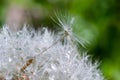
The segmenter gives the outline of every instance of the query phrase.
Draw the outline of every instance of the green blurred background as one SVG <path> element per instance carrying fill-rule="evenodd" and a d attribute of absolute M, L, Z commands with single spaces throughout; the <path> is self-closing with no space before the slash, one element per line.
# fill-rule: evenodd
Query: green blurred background
<path fill-rule="evenodd" d="M 104 75 L 107 80 L 120 80 L 120 0 L 0 0 L 0 24 L 1 28 L 4 24 L 7 24 L 11 26 L 11 27 L 15 26 L 13 24 L 15 24 L 19 27 L 16 27 L 19 28 L 25 23 L 30 24 L 36 28 L 40 26 L 49 26 L 53 29 L 56 28 L 54 23 L 50 18 L 50 16 L 54 16 L 54 12 L 52 11 L 64 11 L 70 14 L 71 15 L 75 16 L 76 20 L 75 22 L 75 26 L 73 28 L 74 32 L 78 37 L 87 42 L 88 42 L 87 47 L 88 53 L 92 55 L 93 59 L 96 60 L 100 61 L 100 68 L 102 71 Z M 12 29 L 16 29 L 15 27 Z"/>

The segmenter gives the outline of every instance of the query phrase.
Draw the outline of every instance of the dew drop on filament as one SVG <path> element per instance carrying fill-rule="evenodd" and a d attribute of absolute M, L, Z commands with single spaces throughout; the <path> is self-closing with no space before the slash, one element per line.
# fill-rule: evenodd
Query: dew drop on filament
<path fill-rule="evenodd" d="M 9 58 L 9 62 L 12 62 L 12 60 L 13 59 Z"/>

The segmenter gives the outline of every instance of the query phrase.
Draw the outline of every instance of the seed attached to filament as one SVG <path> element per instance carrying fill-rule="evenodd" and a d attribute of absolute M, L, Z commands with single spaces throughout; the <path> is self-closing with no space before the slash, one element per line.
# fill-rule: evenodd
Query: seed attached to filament
<path fill-rule="evenodd" d="M 20 70 L 21 72 L 25 72 L 24 71 L 33 61 L 33 59 L 29 59 L 26 63 Z"/>

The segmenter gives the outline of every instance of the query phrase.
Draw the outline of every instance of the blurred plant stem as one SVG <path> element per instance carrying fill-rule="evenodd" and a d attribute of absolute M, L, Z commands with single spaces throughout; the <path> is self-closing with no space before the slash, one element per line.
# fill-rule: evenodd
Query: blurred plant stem
<path fill-rule="evenodd" d="M 9 7 L 8 10 L 6 19 L 6 23 L 9 25 L 12 30 L 17 31 L 20 29 L 21 29 L 22 24 L 27 23 L 28 23 L 30 19 L 30 15 L 26 9 L 20 6 L 17 6 L 13 5 Z"/>
<path fill-rule="evenodd" d="M 29 2 L 28 0 L 27 1 L 21 0 L 12 0 L 7 2 L 10 2 L 8 5 L 7 11 L 6 14 L 7 12 L 6 17 L 6 21 L 5 19 L 6 24 L 8 24 L 10 26 L 11 30 L 16 31 L 20 30 L 24 24 L 32 24 L 33 26 L 36 25 L 34 26 L 38 25 L 37 26 L 39 25 L 40 27 L 40 22 L 41 22 L 45 19 L 46 15 L 46 11 L 45 13 L 46 10 L 43 11 L 43 7 L 41 6 L 38 7 L 34 6 L 34 8 L 29 6 L 32 4 L 32 1 Z"/>

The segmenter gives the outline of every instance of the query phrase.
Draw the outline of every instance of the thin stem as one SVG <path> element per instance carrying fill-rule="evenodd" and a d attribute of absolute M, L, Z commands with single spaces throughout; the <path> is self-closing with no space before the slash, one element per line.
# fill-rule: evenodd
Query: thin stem
<path fill-rule="evenodd" d="M 44 50 L 39 54 L 34 57 L 36 57 L 40 55 L 41 54 L 42 54 L 48 50 L 59 42 L 60 40 L 69 35 L 70 34 L 66 31 L 65 30 L 65 35 L 62 35 L 64 36 L 53 43 L 53 44 L 46 49 Z M 24 71 L 27 67 L 33 63 L 33 59 L 34 58 L 30 59 L 27 61 L 26 60 L 26 64 L 19 70 L 24 73 Z"/>

